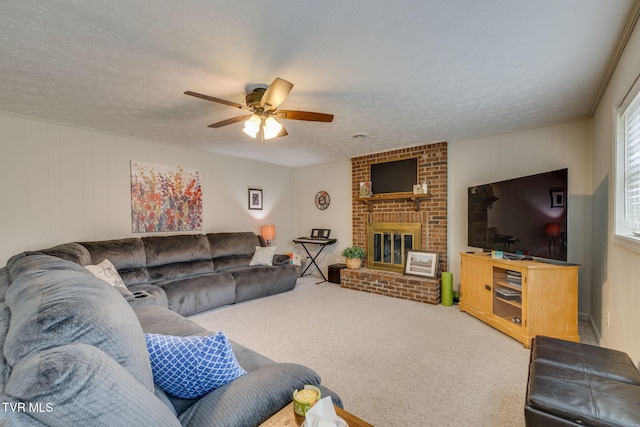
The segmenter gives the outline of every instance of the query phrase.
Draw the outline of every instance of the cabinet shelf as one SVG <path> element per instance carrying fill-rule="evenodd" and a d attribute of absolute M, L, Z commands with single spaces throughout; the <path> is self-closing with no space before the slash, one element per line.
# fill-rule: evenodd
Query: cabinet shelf
<path fill-rule="evenodd" d="M 413 201 L 416 211 L 420 211 L 421 202 L 431 198 L 430 194 L 397 193 L 396 193 L 392 193 L 394 194 L 377 195 L 369 197 L 356 197 L 359 202 L 367 204 L 369 212 L 373 212 L 373 204 L 378 201 L 410 200 Z"/>
<path fill-rule="evenodd" d="M 522 286 L 518 286 L 511 283 L 505 280 L 497 280 L 495 281 L 496 285 L 498 285 L 507 288 L 514 289 L 512 290 L 522 291 Z"/>
<path fill-rule="evenodd" d="M 518 301 L 510 300 L 509 300 L 496 296 L 496 300 L 521 309 L 522 308 L 522 304 L 517 302 Z"/>

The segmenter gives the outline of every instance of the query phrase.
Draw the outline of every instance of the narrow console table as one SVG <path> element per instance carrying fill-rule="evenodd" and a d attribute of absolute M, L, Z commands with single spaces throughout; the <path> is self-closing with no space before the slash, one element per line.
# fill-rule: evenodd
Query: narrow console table
<path fill-rule="evenodd" d="M 578 342 L 578 265 L 572 264 L 561 265 L 531 260 L 517 260 L 495 259 L 486 253 L 461 253 L 461 297 L 459 305 L 460 311 L 466 312 L 519 341 L 528 349 L 535 335 L 543 335 Z"/>
<path fill-rule="evenodd" d="M 338 241 L 334 238 L 328 239 L 313 238 L 308 238 L 300 237 L 302 238 L 293 239 L 294 243 L 300 244 L 304 249 L 308 256 L 310 260 L 310 262 L 304 270 L 301 275 L 302 278 L 311 266 L 315 266 L 316 269 L 321 275 L 324 280 L 316 283 L 317 284 L 325 282 L 328 280 L 325 276 L 316 262 L 317 258 L 326 246 L 334 244 Z M 307 244 L 321 246 L 313 256 L 307 247 Z"/>

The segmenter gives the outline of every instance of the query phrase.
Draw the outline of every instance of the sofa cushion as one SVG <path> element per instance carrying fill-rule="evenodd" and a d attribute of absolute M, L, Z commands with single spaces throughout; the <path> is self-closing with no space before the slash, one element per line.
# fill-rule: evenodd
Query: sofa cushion
<path fill-rule="evenodd" d="M 297 279 L 297 270 L 295 266 L 290 265 L 276 267 L 274 266 L 258 266 L 244 267 L 227 270 L 233 277 L 235 281 L 236 291 L 236 303 L 267 296 L 273 295 L 291 290 L 295 287 Z"/>
<path fill-rule="evenodd" d="M 249 264 L 251 266 L 261 265 L 272 266 L 273 264 L 273 260 L 276 248 L 275 246 L 269 247 L 264 247 L 256 246 L 255 251 Z"/>
<path fill-rule="evenodd" d="M 213 335 L 184 337 L 156 334 L 145 334 L 148 349 L 150 356 L 154 380 L 161 388 L 172 395 L 186 399 L 197 398 L 241 376 L 247 374 L 238 363 L 226 335 L 222 332 Z"/>
<path fill-rule="evenodd" d="M 252 232 L 228 232 L 224 233 L 210 233 L 206 235 L 209 243 L 211 257 L 215 258 L 233 256 L 252 256 L 256 246 L 261 246 L 257 235 Z"/>
<path fill-rule="evenodd" d="M 249 266 L 251 260 L 256 246 L 261 246 L 259 238 L 255 233 L 249 232 L 229 232 L 225 233 L 210 233 L 206 235 L 209 242 L 214 271 L 219 272 L 234 268 Z"/>
<path fill-rule="evenodd" d="M 176 280 L 213 273 L 213 266 L 210 259 L 202 260 L 194 260 L 191 261 L 160 265 L 148 268 L 149 278 L 149 283 L 154 283 L 166 281 Z"/>
<path fill-rule="evenodd" d="M 137 381 L 121 366 L 99 349 L 90 345 L 75 343 L 60 346 L 33 353 L 21 360 L 14 366 L 6 385 L 3 401 L 36 403 L 40 410 L 30 411 L 30 415 L 47 426 L 113 426 L 117 425 L 154 426 L 181 426 L 178 421 L 167 406 L 154 395 L 154 388 L 150 391 Z"/>
<path fill-rule="evenodd" d="M 7 265 L 13 281 L 6 294 L 6 302 L 11 311 L 11 320 L 4 348 L 4 353 L 8 363 L 12 366 L 28 355 L 58 346 L 73 343 L 83 343 L 98 347 L 121 365 L 148 390 L 153 391 L 153 380 L 149 361 L 146 355 L 146 345 L 141 327 L 131 307 L 116 289 L 89 273 L 85 268 L 71 262 L 47 255 L 36 255 L 25 257 L 12 257 Z"/>
<path fill-rule="evenodd" d="M 163 282 L 157 282 L 156 285 L 162 288 L 166 294 L 169 308 L 185 316 L 188 316 L 222 306 L 233 303 L 235 299 L 235 284 L 233 276 L 227 273 L 214 273 L 210 274 Z"/>
<path fill-rule="evenodd" d="M 139 238 L 112 239 L 111 240 L 87 242 L 82 242 L 81 245 L 87 249 L 91 256 L 92 264 L 97 264 L 101 262 L 105 259 L 109 259 L 118 271 L 124 282 L 128 286 L 148 282 L 148 275 L 146 267 L 146 255 L 143 241 Z"/>
<path fill-rule="evenodd" d="M 143 237 L 147 260 L 147 266 L 152 267 L 175 263 L 188 262 L 195 260 L 203 260 L 210 259 L 209 247 L 207 239 L 201 234 L 185 235 L 163 236 Z"/>
<path fill-rule="evenodd" d="M 196 235 L 186 235 L 143 237 L 147 261 L 147 270 L 149 274 L 149 283 L 190 277 L 214 272 L 209 249 L 209 244 L 204 235 L 198 234 Z"/>
<path fill-rule="evenodd" d="M 231 269 L 242 267 L 248 267 L 252 259 L 252 255 L 240 255 L 238 256 L 228 256 L 215 258 L 212 260 L 215 273 L 216 272 L 225 272 Z"/>

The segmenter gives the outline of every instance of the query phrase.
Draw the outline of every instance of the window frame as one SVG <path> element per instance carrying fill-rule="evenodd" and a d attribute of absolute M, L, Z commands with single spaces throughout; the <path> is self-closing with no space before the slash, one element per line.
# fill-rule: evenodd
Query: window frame
<path fill-rule="evenodd" d="M 626 127 L 627 121 L 626 114 L 633 110 L 637 117 L 640 121 L 640 74 L 615 110 L 615 147 L 614 164 L 615 178 L 613 191 L 614 205 L 614 214 L 613 235 L 614 241 L 620 245 L 636 252 L 640 253 L 640 234 L 634 234 L 634 231 L 640 231 L 640 219 L 638 222 L 638 228 L 634 228 L 627 219 L 627 182 L 626 175 L 627 161 L 626 154 L 627 148 Z M 640 168 L 640 157 L 637 161 Z M 640 147 L 638 151 L 640 154 Z"/>

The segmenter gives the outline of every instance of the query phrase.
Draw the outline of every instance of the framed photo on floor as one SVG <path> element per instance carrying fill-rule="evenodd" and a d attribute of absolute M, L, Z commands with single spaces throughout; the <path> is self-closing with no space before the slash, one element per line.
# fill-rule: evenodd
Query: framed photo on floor
<path fill-rule="evenodd" d="M 431 278 L 435 278 L 437 275 L 438 261 L 438 257 L 437 253 L 420 251 L 408 250 L 405 257 L 405 265 L 404 274 L 420 276 Z"/>
<path fill-rule="evenodd" d="M 263 210 L 263 190 L 256 188 L 248 188 L 248 209 L 253 210 Z"/>

